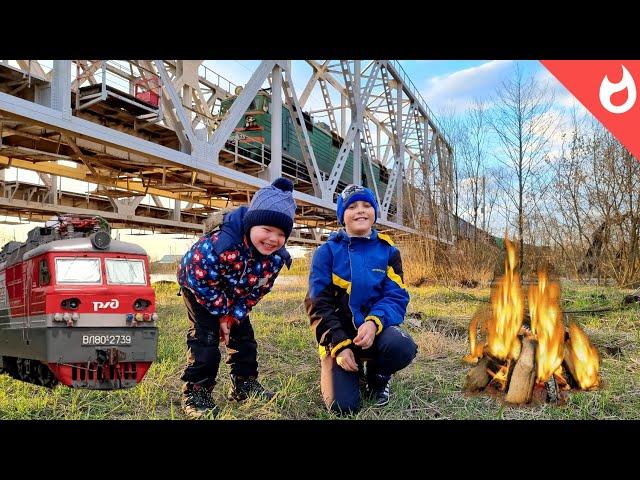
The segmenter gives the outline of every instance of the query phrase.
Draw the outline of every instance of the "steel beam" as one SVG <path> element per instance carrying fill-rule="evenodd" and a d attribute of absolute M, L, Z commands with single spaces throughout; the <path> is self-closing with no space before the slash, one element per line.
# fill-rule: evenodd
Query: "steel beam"
<path fill-rule="evenodd" d="M 71 106 L 71 71 L 70 73 L 71 64 L 71 60 L 54 60 L 53 77 L 51 87 L 51 108 L 59 112 L 62 118 L 66 120 L 70 119 L 72 115 Z"/>
<path fill-rule="evenodd" d="M 270 162 L 264 178 L 271 182 L 282 175 L 282 88 L 283 84 L 282 79 L 282 70 L 279 65 L 275 65 L 272 71 L 272 90 L 271 103 L 269 109 L 271 116 Z"/>
<path fill-rule="evenodd" d="M 109 220 L 113 220 L 117 221 L 124 220 L 131 224 L 135 224 L 174 228 L 178 230 L 202 230 L 202 224 L 197 224 L 179 221 L 149 217 L 138 216 L 134 215 L 123 217 L 123 215 L 116 212 L 98 211 L 94 214 L 98 214 Z M 32 202 L 16 199 L 0 198 L 0 207 L 5 208 L 10 207 L 12 210 L 21 209 L 25 211 L 58 214 L 62 213 L 82 215 L 89 213 L 87 209 L 39 202 Z"/>
<path fill-rule="evenodd" d="M 268 76 L 275 66 L 276 62 L 272 60 L 266 60 L 261 62 L 240 94 L 234 101 L 230 108 L 226 113 L 222 121 L 209 140 L 211 147 L 211 154 L 215 158 L 217 164 L 217 157 L 236 126 L 242 118 Z"/>
<path fill-rule="evenodd" d="M 290 71 L 290 68 L 285 68 L 285 78 L 283 82 L 283 88 L 285 95 L 285 100 L 290 112 L 292 118 L 292 122 L 297 136 L 303 157 L 313 188 L 315 195 L 320 198 L 327 198 L 328 196 L 325 183 L 322 178 L 308 135 L 301 109 L 295 91 Z"/>
<path fill-rule="evenodd" d="M 327 60 L 320 66 L 312 65 L 313 71 L 312 75 L 307 84 L 300 97 L 300 105 L 303 109 L 317 81 L 322 78 L 322 76 L 328 68 L 329 60 Z"/>

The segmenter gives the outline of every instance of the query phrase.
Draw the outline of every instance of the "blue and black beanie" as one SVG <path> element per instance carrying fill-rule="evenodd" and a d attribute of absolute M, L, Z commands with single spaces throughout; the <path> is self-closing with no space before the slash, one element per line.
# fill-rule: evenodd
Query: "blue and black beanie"
<path fill-rule="evenodd" d="M 254 195 L 252 201 L 244 217 L 244 225 L 245 233 L 248 233 L 253 226 L 262 225 L 266 225 L 276 227 L 282 230 L 285 234 L 287 238 L 290 236 L 294 221 L 296 208 L 296 204 L 292 196 L 293 186 L 292 182 L 286 178 L 280 177 L 270 185 L 259 190 Z"/>
<path fill-rule="evenodd" d="M 375 215 L 374 224 L 378 217 L 379 207 L 374 194 L 370 189 L 354 184 L 349 184 L 338 197 L 337 202 L 337 217 L 340 224 L 344 226 L 344 213 L 350 204 L 359 200 L 368 202 L 375 209 Z"/>

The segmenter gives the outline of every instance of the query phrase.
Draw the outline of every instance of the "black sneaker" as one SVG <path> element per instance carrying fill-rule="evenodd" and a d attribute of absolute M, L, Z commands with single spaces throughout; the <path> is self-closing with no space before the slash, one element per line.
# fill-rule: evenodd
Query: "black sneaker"
<path fill-rule="evenodd" d="M 258 381 L 256 377 L 252 376 L 244 377 L 231 374 L 232 386 L 229 392 L 229 400 L 234 400 L 240 402 L 248 398 L 249 396 L 254 395 L 264 400 L 269 400 L 274 397 L 274 393 L 265 389 Z"/>
<path fill-rule="evenodd" d="M 207 415 L 213 415 L 217 414 L 219 410 L 217 406 L 213 401 L 211 394 L 211 389 L 202 386 L 198 384 L 188 384 L 183 392 L 182 399 L 182 408 L 185 414 L 190 418 L 197 419 Z"/>
<path fill-rule="evenodd" d="M 383 407 L 389 403 L 390 395 L 390 384 L 391 376 L 389 376 L 378 374 L 373 374 L 368 378 L 367 393 L 369 398 L 373 400 L 373 407 Z"/>

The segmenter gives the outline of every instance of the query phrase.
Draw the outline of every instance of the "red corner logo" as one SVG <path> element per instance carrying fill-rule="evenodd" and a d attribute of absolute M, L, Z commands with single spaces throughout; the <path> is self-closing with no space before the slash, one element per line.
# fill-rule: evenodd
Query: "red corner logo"
<path fill-rule="evenodd" d="M 637 100 L 637 86 L 640 81 L 640 61 L 636 60 L 579 60 L 555 61 L 540 61 L 618 140 L 626 146 L 636 159 L 640 159 L 640 136 L 638 130 L 640 123 L 640 104 Z"/>

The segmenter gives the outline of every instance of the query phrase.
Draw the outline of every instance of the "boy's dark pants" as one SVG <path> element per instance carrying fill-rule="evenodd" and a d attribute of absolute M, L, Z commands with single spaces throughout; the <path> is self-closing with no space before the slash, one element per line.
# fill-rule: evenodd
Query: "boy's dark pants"
<path fill-rule="evenodd" d="M 203 387 L 212 388 L 215 384 L 221 358 L 221 354 L 219 348 L 220 336 L 219 317 L 213 315 L 203 306 L 199 304 L 190 290 L 182 287 L 181 292 L 186 306 L 190 327 L 187 334 L 188 358 L 187 365 L 181 379 L 189 383 L 200 383 Z M 240 323 L 233 325 L 230 330 L 230 336 L 227 348 L 228 354 L 226 362 L 230 367 L 231 373 L 240 376 L 257 376 L 258 372 L 257 355 L 257 344 L 254 337 L 254 332 L 248 317 Z"/>
<path fill-rule="evenodd" d="M 361 366 L 363 361 L 367 361 L 368 374 L 374 373 L 389 376 L 409 365 L 417 353 L 417 346 L 409 335 L 396 325 L 384 329 L 376 338 L 372 346 L 367 351 L 351 345 L 357 363 Z M 359 388 L 360 372 L 350 372 L 342 369 L 329 354 L 321 358 L 321 389 L 325 405 L 336 413 L 354 413 L 360 409 L 360 392 Z"/>

